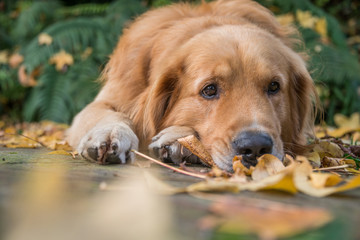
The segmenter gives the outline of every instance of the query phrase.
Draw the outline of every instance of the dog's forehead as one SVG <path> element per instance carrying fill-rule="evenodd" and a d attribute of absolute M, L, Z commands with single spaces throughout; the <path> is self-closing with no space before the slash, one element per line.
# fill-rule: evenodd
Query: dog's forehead
<path fill-rule="evenodd" d="M 279 74 L 283 73 L 287 70 L 289 63 L 288 57 L 290 50 L 280 41 L 270 34 L 260 30 L 250 28 L 222 27 L 199 35 L 196 40 L 192 40 L 193 42 L 202 41 L 201 45 L 195 44 L 196 48 L 190 48 L 189 55 L 186 59 L 186 67 L 187 73 L 200 82 L 204 79 L 215 77 L 229 79 L 240 76 L 260 79 L 266 76 Z M 217 33 L 216 37 L 208 37 L 213 35 Z"/>

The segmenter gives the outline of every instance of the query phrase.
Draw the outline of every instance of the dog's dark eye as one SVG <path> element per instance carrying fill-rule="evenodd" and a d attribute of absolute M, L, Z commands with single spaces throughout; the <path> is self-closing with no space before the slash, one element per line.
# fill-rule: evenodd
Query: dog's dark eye
<path fill-rule="evenodd" d="M 217 96 L 218 90 L 217 91 L 217 86 L 215 84 L 211 84 L 206 86 L 201 90 L 201 94 L 204 98 L 211 99 Z"/>
<path fill-rule="evenodd" d="M 275 81 L 274 81 L 270 83 L 267 90 L 267 93 L 270 95 L 276 94 L 280 89 L 280 85 L 279 82 Z"/>

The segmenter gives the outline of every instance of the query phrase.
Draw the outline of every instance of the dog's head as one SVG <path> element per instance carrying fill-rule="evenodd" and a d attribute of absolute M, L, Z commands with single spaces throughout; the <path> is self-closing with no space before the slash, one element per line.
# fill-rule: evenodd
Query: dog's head
<path fill-rule="evenodd" d="M 236 155 L 242 155 L 244 165 L 255 165 L 259 156 L 266 153 L 270 153 L 282 159 L 285 151 L 298 152 L 299 148 L 305 143 L 305 133 L 311 123 L 312 96 L 315 95 L 313 82 L 300 55 L 295 52 L 271 34 L 256 27 L 250 26 L 222 26 L 210 29 L 195 36 L 180 48 L 169 60 L 168 65 L 163 66 L 164 71 L 155 83 L 151 92 L 150 100 L 147 106 L 148 117 L 157 131 L 173 125 L 187 126 L 193 128 L 197 133 L 201 141 L 219 167 L 228 170 L 232 169 L 232 158 Z"/>

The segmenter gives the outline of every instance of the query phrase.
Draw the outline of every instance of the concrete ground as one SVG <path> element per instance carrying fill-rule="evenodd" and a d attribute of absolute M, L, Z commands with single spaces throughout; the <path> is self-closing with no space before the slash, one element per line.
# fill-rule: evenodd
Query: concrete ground
<path fill-rule="evenodd" d="M 151 167 L 140 167 L 136 165 L 109 165 L 103 166 L 88 162 L 78 157 L 74 159 L 67 155 L 49 154 L 50 150 L 44 149 L 16 149 L 0 148 L 0 239 L 12 240 L 29 239 L 172 239 L 259 239 L 254 235 L 240 235 L 225 233 L 201 227 L 201 219 L 210 214 L 209 208 L 214 202 L 223 197 L 238 199 L 240 205 L 243 200 L 257 199 L 300 206 L 325 208 L 334 216 L 334 220 L 325 226 L 287 239 L 360 239 L 360 189 L 319 199 L 299 193 L 295 195 L 272 191 L 250 192 L 246 191 L 236 194 L 225 193 L 217 194 L 204 194 L 195 196 L 187 194 L 165 195 L 156 194 L 146 186 L 144 175 L 148 172 L 172 186 L 179 187 L 184 187 L 201 180 L 196 178 L 183 175 L 163 167 L 152 164 Z M 203 168 L 197 165 L 196 170 Z"/>

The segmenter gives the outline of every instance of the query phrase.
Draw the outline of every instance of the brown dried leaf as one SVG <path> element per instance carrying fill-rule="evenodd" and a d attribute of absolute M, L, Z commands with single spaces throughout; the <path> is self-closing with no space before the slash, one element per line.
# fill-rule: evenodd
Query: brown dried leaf
<path fill-rule="evenodd" d="M 24 65 L 21 65 L 18 71 L 18 78 L 21 85 L 25 87 L 29 87 L 36 86 L 37 84 L 37 80 L 36 82 L 35 76 L 36 74 L 34 72 L 29 75 L 26 73 L 26 69 Z"/>
<path fill-rule="evenodd" d="M 298 157 L 297 159 L 300 163 L 294 170 L 294 183 L 297 189 L 302 192 L 308 195 L 316 197 L 322 197 L 330 195 L 336 193 L 356 188 L 360 186 L 360 176 L 354 177 L 348 181 L 344 181 L 338 182 L 339 179 L 336 179 L 336 177 L 332 177 L 328 181 L 328 174 L 321 178 L 326 180 L 321 180 L 321 182 L 326 183 L 321 185 L 318 181 L 314 185 L 314 178 L 320 179 L 318 176 L 312 177 L 314 173 L 312 168 L 310 164 L 305 157 Z M 343 183 L 336 186 L 332 185 L 335 183 Z M 329 188 L 327 185 L 331 185 Z"/>
<path fill-rule="evenodd" d="M 211 206 L 211 210 L 216 216 L 220 216 L 217 222 L 213 219 L 207 224 L 202 224 L 202 226 L 209 227 L 218 226 L 218 230 L 222 232 L 234 234 L 250 234 L 252 233 L 258 235 L 260 239 L 275 239 L 283 237 L 288 237 L 305 231 L 310 229 L 317 228 L 327 223 L 332 220 L 331 214 L 326 210 L 318 208 L 310 208 L 300 207 L 293 205 L 285 204 L 263 200 L 255 199 L 245 200 L 232 197 L 223 197 Z"/>
<path fill-rule="evenodd" d="M 245 167 L 242 163 L 242 156 L 235 156 L 232 161 L 233 161 L 233 169 L 234 171 L 237 175 L 243 173 L 247 176 L 251 176 L 253 172 L 254 168 L 252 165 L 250 168 Z"/>
<path fill-rule="evenodd" d="M 200 160 L 204 163 L 209 166 L 213 166 L 214 164 L 213 160 L 211 156 L 206 150 L 199 140 L 193 135 L 189 135 L 191 136 L 184 137 L 177 140 L 180 144 L 188 149 L 195 155 L 200 158 Z"/>
<path fill-rule="evenodd" d="M 18 53 L 15 53 L 11 55 L 9 59 L 9 64 L 11 68 L 16 68 L 23 62 L 24 58 L 23 56 Z"/>
<path fill-rule="evenodd" d="M 40 35 L 39 33 L 38 40 L 39 45 L 50 45 L 52 43 L 53 39 L 49 34 L 45 33 L 41 33 Z"/>
<path fill-rule="evenodd" d="M 59 71 L 64 71 L 64 68 L 73 64 L 74 62 L 73 56 L 63 50 L 61 50 L 61 51 L 50 58 L 49 63 L 51 64 L 55 64 L 56 66 L 56 70 Z"/>
<path fill-rule="evenodd" d="M 285 167 L 281 161 L 276 157 L 274 155 L 266 154 L 261 156 L 258 160 L 258 164 L 256 165 L 254 170 L 252 174 L 252 179 L 256 181 L 258 181 L 266 178 L 269 176 L 274 175 L 280 172 L 285 169 Z"/>
<path fill-rule="evenodd" d="M 314 146 L 313 151 L 318 153 L 322 159 L 323 158 L 326 156 L 330 156 L 335 158 L 339 158 L 343 157 L 344 153 L 338 145 L 332 142 L 327 141 L 323 140 L 321 140 Z"/>

